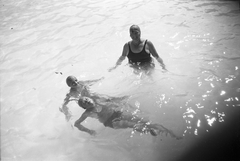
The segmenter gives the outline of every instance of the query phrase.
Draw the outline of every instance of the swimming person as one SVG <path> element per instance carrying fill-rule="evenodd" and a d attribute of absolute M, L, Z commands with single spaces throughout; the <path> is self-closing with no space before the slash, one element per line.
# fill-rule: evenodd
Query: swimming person
<path fill-rule="evenodd" d="M 153 56 L 159 63 L 162 68 L 162 69 L 166 70 L 163 61 L 159 56 L 153 44 L 150 40 L 141 39 L 141 31 L 139 26 L 137 25 L 132 25 L 130 28 L 130 36 L 132 40 L 126 43 L 125 44 L 123 48 L 122 54 L 117 61 L 114 67 L 110 68 L 109 71 L 113 71 L 112 70 L 117 68 L 117 66 L 121 65 L 122 61 L 127 57 L 128 57 L 129 63 L 132 66 L 130 67 L 134 67 L 138 69 L 145 69 L 154 68 L 155 66 L 153 60 L 151 56 Z"/>
<path fill-rule="evenodd" d="M 69 93 L 66 94 L 66 97 L 63 102 L 62 107 L 59 108 L 60 111 L 64 113 L 67 121 L 72 117 L 71 113 L 68 108 L 67 105 L 70 101 L 76 101 L 77 98 L 77 100 L 81 97 L 86 96 L 91 98 L 96 101 L 103 102 L 108 102 L 114 100 L 115 102 L 119 102 L 127 98 L 127 96 L 121 97 L 111 97 L 106 95 L 100 94 L 95 93 L 91 92 L 89 86 L 93 85 L 94 83 L 98 82 L 104 78 L 96 79 L 96 80 L 78 81 L 78 79 L 74 76 L 68 76 L 66 80 L 66 84 L 70 87 L 70 89 Z"/>
<path fill-rule="evenodd" d="M 75 121 L 74 126 L 76 127 L 81 131 L 89 133 L 91 135 L 96 135 L 96 132 L 85 127 L 81 124 L 86 118 L 90 117 L 98 119 L 104 126 L 109 127 L 114 129 L 127 128 L 131 128 L 135 131 L 142 133 L 149 133 L 154 136 L 156 136 L 159 134 L 163 133 L 168 134 L 172 137 L 177 139 L 181 139 L 181 137 L 176 136 L 172 131 L 159 124 L 153 124 L 143 118 L 141 118 L 135 115 L 130 112 L 118 110 L 114 106 L 114 108 L 108 105 L 104 106 L 97 103 L 92 99 L 88 97 L 81 97 L 78 101 L 78 105 L 84 109 L 85 109 L 85 111 L 78 120 Z"/>

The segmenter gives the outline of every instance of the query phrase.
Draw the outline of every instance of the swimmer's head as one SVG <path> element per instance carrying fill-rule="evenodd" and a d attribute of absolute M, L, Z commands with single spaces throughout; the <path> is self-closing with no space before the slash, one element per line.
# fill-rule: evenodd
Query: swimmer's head
<path fill-rule="evenodd" d="M 132 25 L 129 30 L 130 32 L 130 33 L 134 31 L 136 31 L 141 32 L 140 27 L 137 25 Z"/>
<path fill-rule="evenodd" d="M 95 106 L 95 104 L 93 100 L 94 99 L 92 99 L 88 97 L 80 97 L 80 99 L 78 101 L 78 105 L 85 109 L 90 108 Z"/>
<path fill-rule="evenodd" d="M 78 82 L 77 78 L 74 76 L 68 76 L 66 80 L 66 82 L 69 87 L 73 87 L 77 86 L 77 82 Z"/>
<path fill-rule="evenodd" d="M 130 37 L 133 39 L 139 39 L 141 35 L 141 31 L 139 26 L 137 25 L 132 25 L 129 30 L 130 33 Z"/>

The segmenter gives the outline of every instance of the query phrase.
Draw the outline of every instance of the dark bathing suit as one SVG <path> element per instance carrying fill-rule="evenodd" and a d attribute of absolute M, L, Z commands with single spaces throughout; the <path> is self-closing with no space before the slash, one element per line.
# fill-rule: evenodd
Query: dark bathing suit
<path fill-rule="evenodd" d="M 152 59 L 150 53 L 147 53 L 145 49 L 145 48 L 147 41 L 147 39 L 144 44 L 143 48 L 141 52 L 137 53 L 132 52 L 130 45 L 130 43 L 128 43 L 129 47 L 129 52 L 127 56 L 129 60 L 129 62 L 131 65 L 144 66 L 147 64 L 148 65 L 153 64 L 152 61 Z"/>
<path fill-rule="evenodd" d="M 103 126 L 114 128 L 112 123 L 116 121 L 120 121 L 121 119 L 122 112 L 120 111 L 114 111 L 112 115 L 108 118 L 108 120 L 103 123 L 105 125 Z"/>

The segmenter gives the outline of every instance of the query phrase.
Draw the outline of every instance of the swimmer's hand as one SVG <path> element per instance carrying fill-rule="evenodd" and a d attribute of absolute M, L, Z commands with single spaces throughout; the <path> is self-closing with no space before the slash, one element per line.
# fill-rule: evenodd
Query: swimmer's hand
<path fill-rule="evenodd" d="M 65 118 L 67 122 L 71 119 L 72 115 L 72 114 L 69 113 L 65 115 Z"/>
<path fill-rule="evenodd" d="M 165 64 L 161 64 L 160 66 L 162 67 L 162 72 L 165 73 L 169 71 L 167 70 Z"/>
<path fill-rule="evenodd" d="M 65 114 L 65 118 L 67 122 L 69 121 L 72 116 L 72 114 L 68 111 L 65 109 L 64 111 L 64 108 L 59 107 L 60 112 L 61 112 Z"/>
<path fill-rule="evenodd" d="M 116 69 L 117 66 L 115 66 L 108 69 L 109 73 L 110 72 L 115 69 Z"/>
<path fill-rule="evenodd" d="M 96 131 L 92 130 L 89 130 L 88 133 L 93 136 L 95 136 L 97 134 Z"/>
<path fill-rule="evenodd" d="M 167 71 L 165 64 L 161 64 L 160 66 L 161 66 L 163 70 Z"/>

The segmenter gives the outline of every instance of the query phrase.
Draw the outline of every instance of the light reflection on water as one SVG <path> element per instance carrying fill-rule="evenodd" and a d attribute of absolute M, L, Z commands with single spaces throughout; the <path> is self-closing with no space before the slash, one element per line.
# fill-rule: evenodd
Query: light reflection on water
<path fill-rule="evenodd" d="M 214 133 L 215 127 L 220 127 L 229 122 L 230 118 L 239 112 L 240 101 L 239 50 L 239 12 L 233 2 L 221 2 L 195 1 L 191 2 L 175 1 L 168 2 L 162 1 L 77 1 L 33 1 L 23 0 L 18 2 L 10 1 L 3 1 L 2 11 L 1 62 L 1 153 L 2 160 L 33 160 L 37 158 L 41 160 L 110 160 L 114 157 L 118 160 L 167 160 L 176 159 L 196 142 L 198 138 L 208 133 Z M 105 76 L 105 80 L 93 87 L 96 92 L 112 95 L 131 95 L 129 102 L 136 108 L 132 111 L 139 115 L 143 115 L 155 122 L 160 123 L 180 135 L 184 135 L 184 140 L 176 141 L 168 137 L 162 136 L 158 138 L 134 133 L 130 130 L 112 130 L 101 126 L 92 120 L 87 120 L 86 125 L 100 132 L 97 138 L 92 138 L 72 128 L 70 124 L 66 123 L 62 114 L 58 110 L 67 91 L 65 79 L 69 75 L 75 75 L 82 79 L 93 79 L 97 77 Z M 154 72 L 150 76 L 142 72 L 133 73 L 131 68 L 124 64 L 111 74 L 106 70 L 113 65 L 121 53 L 122 45 L 129 40 L 128 27 L 134 23 L 139 24 L 142 29 L 143 38 L 151 39 L 170 72 L 163 73 L 157 63 Z M 78 118 L 82 111 L 74 104 L 70 104 L 74 115 L 73 121 Z"/>

